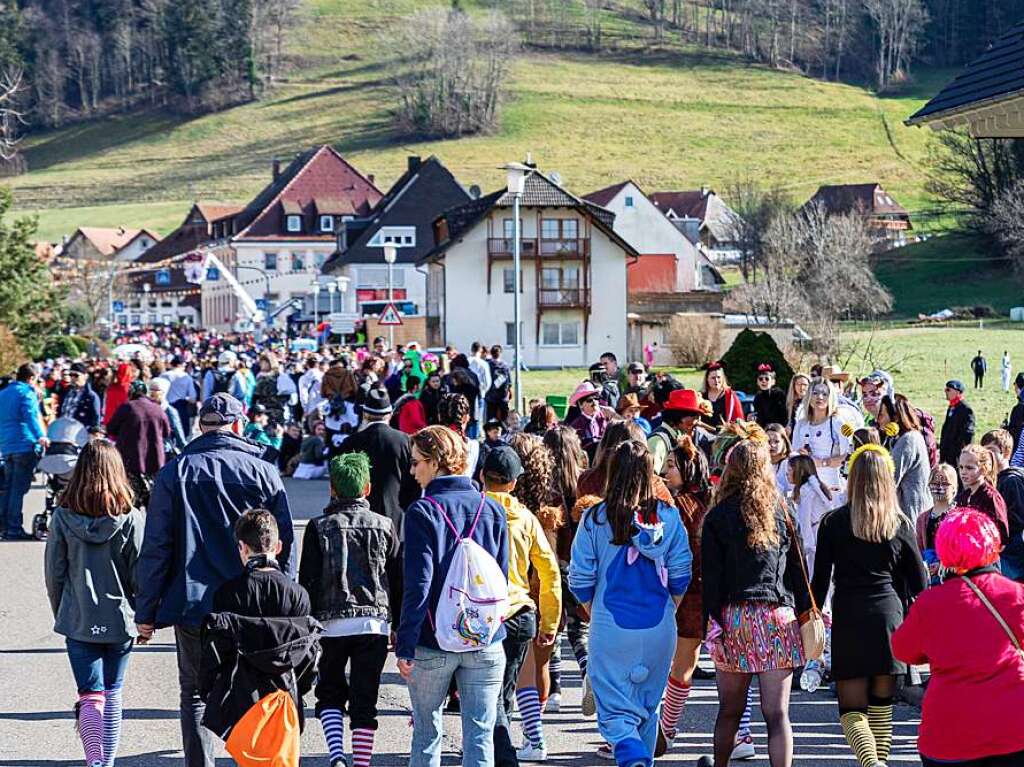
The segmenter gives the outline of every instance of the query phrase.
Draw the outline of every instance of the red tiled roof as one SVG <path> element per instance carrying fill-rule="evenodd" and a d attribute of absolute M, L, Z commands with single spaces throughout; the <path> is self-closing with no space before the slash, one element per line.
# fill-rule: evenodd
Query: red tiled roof
<path fill-rule="evenodd" d="M 262 239 L 286 234 L 282 219 L 284 206 L 296 207 L 306 219 L 303 234 L 293 234 L 289 239 L 306 239 L 316 231 L 313 218 L 316 214 L 315 200 L 346 200 L 357 216 L 366 216 L 383 195 L 370 180 L 364 176 L 331 147 L 325 145 L 300 155 L 250 203 L 238 216 L 239 232 L 235 239 Z"/>
<path fill-rule="evenodd" d="M 212 202 L 198 202 L 194 205 L 199 211 L 208 223 L 224 217 L 236 214 L 242 210 L 243 206 L 239 204 Z"/>
<path fill-rule="evenodd" d="M 123 227 L 116 228 L 80 227 L 71 239 L 80 236 L 87 240 L 104 256 L 110 256 L 130 243 L 140 235 L 144 233 L 156 242 L 160 240 L 160 236 L 146 229 L 127 229 Z"/>
<path fill-rule="evenodd" d="M 347 198 L 338 199 L 332 198 L 315 198 L 313 202 L 318 215 L 356 215 L 357 212 L 351 200 Z"/>
<path fill-rule="evenodd" d="M 691 190 L 693 191 L 656 192 L 649 195 L 649 199 L 666 214 L 671 210 L 678 217 L 694 218 L 704 221 L 707 213 L 707 200 L 713 192 L 701 190 Z"/>
<path fill-rule="evenodd" d="M 622 189 L 631 182 L 626 180 L 583 196 L 583 199 L 603 207 L 610 203 Z"/>

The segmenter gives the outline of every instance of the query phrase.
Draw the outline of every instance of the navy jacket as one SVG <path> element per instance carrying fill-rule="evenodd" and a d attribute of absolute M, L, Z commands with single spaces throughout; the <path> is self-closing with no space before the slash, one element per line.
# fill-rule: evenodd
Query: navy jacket
<path fill-rule="evenodd" d="M 405 513 L 404 589 L 400 625 L 397 633 L 396 658 L 414 659 L 417 645 L 438 649 L 432 623 L 457 542 L 438 509 L 426 499 L 420 499 L 410 505 Z M 481 502 L 481 494 L 469 478 L 461 476 L 445 476 L 434 479 L 427 487 L 423 495 L 431 497 L 440 504 L 456 529 L 464 536 L 470 530 Z M 493 555 L 504 573 L 508 572 L 508 537 L 506 516 L 503 507 L 490 497 L 485 499 L 472 539 Z M 493 640 L 499 642 L 504 639 L 505 630 L 501 627 Z"/>
<path fill-rule="evenodd" d="M 275 514 L 283 549 L 277 560 L 285 573 L 294 576 L 293 525 L 285 491 L 277 468 L 261 458 L 264 448 L 225 431 L 205 433 L 191 441 L 180 456 L 169 462 L 156 476 L 146 519 L 144 540 L 137 567 L 138 593 L 136 601 L 136 623 L 198 627 L 211 610 L 213 594 L 222 583 L 243 573 L 233 530 L 234 523 L 246 509 L 265 508 Z"/>

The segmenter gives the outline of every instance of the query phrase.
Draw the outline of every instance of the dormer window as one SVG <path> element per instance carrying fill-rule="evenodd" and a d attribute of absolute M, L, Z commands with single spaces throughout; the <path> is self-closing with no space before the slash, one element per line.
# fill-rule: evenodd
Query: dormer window
<path fill-rule="evenodd" d="M 297 233 L 302 231 L 302 216 L 291 214 L 286 217 L 286 231 L 293 233 Z"/>
<path fill-rule="evenodd" d="M 319 227 L 321 232 L 328 233 L 333 233 L 334 229 L 334 215 L 321 215 L 319 218 Z"/>

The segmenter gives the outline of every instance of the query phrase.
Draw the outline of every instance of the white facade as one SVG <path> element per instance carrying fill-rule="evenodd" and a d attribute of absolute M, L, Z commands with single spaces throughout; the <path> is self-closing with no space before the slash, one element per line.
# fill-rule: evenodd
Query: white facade
<path fill-rule="evenodd" d="M 138 327 L 148 325 L 187 323 L 193 325 L 200 325 L 200 317 L 196 307 L 183 304 L 184 297 L 159 293 L 147 293 L 139 291 L 131 293 L 124 301 L 125 311 L 115 315 L 115 320 L 121 327 Z"/>
<path fill-rule="evenodd" d="M 366 296 L 372 290 L 376 297 L 363 299 L 359 304 L 386 302 L 388 283 L 387 263 L 374 264 L 358 263 L 341 265 L 332 272 L 332 276 L 343 276 L 349 278 L 349 291 L 352 295 L 351 301 L 355 302 L 360 292 Z M 416 315 L 423 315 L 426 310 L 426 267 L 420 270 L 413 264 L 396 263 L 392 267 L 391 279 L 396 304 L 411 303 L 416 305 Z"/>
<path fill-rule="evenodd" d="M 679 293 L 714 287 L 704 285 L 700 266 L 703 258 L 697 249 L 660 209 L 656 207 L 634 183 L 628 181 L 604 207 L 615 213 L 614 231 L 642 254 L 672 254 L 676 256 L 676 281 L 673 289 Z"/>
<path fill-rule="evenodd" d="M 536 272 L 536 260 L 532 253 L 522 257 L 522 283 L 521 306 L 523 360 L 527 366 L 549 368 L 586 366 L 596 361 L 603 352 L 611 351 L 624 360 L 627 340 L 626 250 L 596 226 L 588 225 L 579 210 L 559 208 L 522 208 L 523 240 L 539 238 L 538 220 L 575 219 L 582 237 L 589 233 L 591 258 L 586 284 L 590 290 L 591 308 L 545 308 L 538 317 L 539 283 Z M 501 237 L 507 217 L 511 222 L 512 208 L 497 207 L 469 230 L 459 235 L 460 240 L 446 249 L 442 263 L 432 264 L 431 285 L 443 288 L 443 298 L 435 305 L 441 317 L 441 332 L 445 342 L 467 350 L 473 341 L 504 345 L 507 358 L 512 359 L 513 324 L 512 259 L 495 260 L 491 266 L 490 293 L 487 289 L 488 237 Z M 580 290 L 584 287 L 584 260 L 543 256 L 544 281 L 561 269 L 562 284 L 578 282 Z M 432 294 L 428 306 L 435 308 Z"/>

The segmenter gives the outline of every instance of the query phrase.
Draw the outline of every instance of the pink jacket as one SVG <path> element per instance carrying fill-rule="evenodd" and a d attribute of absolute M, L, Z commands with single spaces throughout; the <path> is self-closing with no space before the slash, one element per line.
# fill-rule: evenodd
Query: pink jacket
<path fill-rule="evenodd" d="M 1024 710 L 1024 662 L 997 621 L 959 576 L 940 584 L 919 594 L 904 622 L 892 636 L 892 651 L 898 659 L 911 664 L 930 663 L 932 676 L 924 699 L 918 739 L 918 751 L 930 759 L 960 761 L 1024 751 L 1024 729 L 1020 725 L 1020 712 Z M 989 569 L 971 577 L 1024 645 L 1024 586 Z"/>

